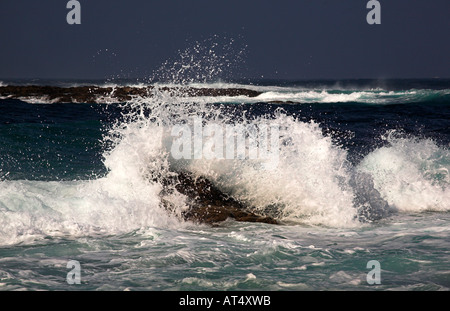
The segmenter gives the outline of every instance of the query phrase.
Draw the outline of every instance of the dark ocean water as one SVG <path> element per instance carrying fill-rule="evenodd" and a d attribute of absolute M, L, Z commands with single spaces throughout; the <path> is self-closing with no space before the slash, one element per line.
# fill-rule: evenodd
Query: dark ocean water
<path fill-rule="evenodd" d="M 310 290 L 355 289 L 448 290 L 450 286 L 450 80 L 434 79 L 430 80 L 344 81 L 248 81 L 236 83 L 196 84 L 197 87 L 240 87 L 260 91 L 261 95 L 254 98 L 238 96 L 183 98 L 160 93 L 151 98 L 138 98 L 126 103 L 51 103 L 42 98 L 26 99 L 0 98 L 0 290 L 25 289 L 69 290 L 73 289 L 222 290 Z M 221 125 L 266 123 L 280 127 L 280 152 L 276 168 L 268 171 L 248 161 L 199 160 L 177 161 L 170 157 L 170 131 L 176 124 L 190 124 L 192 117 L 201 115 L 206 122 Z M 224 191 L 264 212 L 270 210 L 285 224 L 279 226 L 229 221 L 216 227 L 183 222 L 160 207 L 160 185 L 145 177 L 152 173 L 164 174 L 168 168 L 181 166 L 196 174 L 206 176 Z M 4 85 L 13 83 L 67 86 L 102 83 L 91 81 L 2 81 Z M 81 271 L 81 285 L 69 285 L 66 280 L 69 260 L 79 261 Z M 369 285 L 366 279 L 370 259 L 381 263 L 381 284 Z M 175 196 L 171 198 L 177 208 L 184 209 L 183 196 Z M 368 219 L 357 219 L 360 210 L 368 211 Z M 115 81 L 118 85 L 135 83 L 131 81 Z"/>

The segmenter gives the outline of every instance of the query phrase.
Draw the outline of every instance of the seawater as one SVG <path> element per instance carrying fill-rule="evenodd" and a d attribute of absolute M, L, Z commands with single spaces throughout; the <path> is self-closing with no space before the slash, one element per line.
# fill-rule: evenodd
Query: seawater
<path fill-rule="evenodd" d="M 0 99 L 0 286 L 2 290 L 288 290 L 448 290 L 450 286 L 450 225 L 449 154 L 450 84 L 447 80 L 358 81 L 257 81 L 233 83 L 196 83 L 195 87 L 241 87 L 262 91 L 258 97 L 181 97 L 156 90 L 151 98 L 136 98 L 126 103 L 53 103 L 40 99 Z M 279 159 L 275 168 L 266 169 L 261 161 L 239 160 L 174 160 L 170 155 L 170 129 L 177 124 L 187 124 L 200 115 L 207 124 L 257 125 L 263 122 L 280 126 Z M 178 216 L 186 207 L 184 196 L 175 192 L 166 198 L 176 209 L 170 212 L 161 207 L 161 185 L 152 178 L 182 170 L 206 177 L 222 190 L 250 206 L 256 212 L 276 217 L 283 224 L 274 225 L 229 221 L 213 226 L 183 221 Z M 80 262 L 81 284 L 72 286 L 66 281 L 69 260 Z M 369 285 L 367 263 L 372 260 L 380 262 L 381 284 Z"/>

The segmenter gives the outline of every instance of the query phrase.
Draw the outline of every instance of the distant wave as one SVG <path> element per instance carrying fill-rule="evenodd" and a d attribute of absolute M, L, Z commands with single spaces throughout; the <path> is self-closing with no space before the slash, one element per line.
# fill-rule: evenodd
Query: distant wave
<path fill-rule="evenodd" d="M 347 89 L 306 89 L 300 86 L 262 86 L 228 83 L 195 83 L 187 85 L 163 84 L 147 85 L 143 84 L 124 86 L 113 84 L 107 84 L 102 86 L 88 85 L 68 87 L 29 85 L 0 85 L 0 98 L 13 98 L 32 103 L 123 103 L 137 97 L 147 97 L 152 96 L 154 90 L 183 98 L 196 97 L 203 102 L 218 103 L 303 103 L 344 103 L 351 102 L 369 104 L 398 104 L 428 102 L 450 102 L 450 89 L 420 89 L 398 90 L 369 89 L 365 90 Z"/>

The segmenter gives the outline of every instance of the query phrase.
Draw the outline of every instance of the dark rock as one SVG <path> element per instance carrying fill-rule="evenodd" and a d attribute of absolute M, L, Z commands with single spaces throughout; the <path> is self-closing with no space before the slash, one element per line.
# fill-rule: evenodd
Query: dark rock
<path fill-rule="evenodd" d="M 207 179 L 203 177 L 196 177 L 188 173 L 181 172 L 173 176 L 173 178 L 162 181 L 165 191 L 171 191 L 171 186 L 179 192 L 187 196 L 188 210 L 182 213 L 182 217 L 186 220 L 202 223 L 213 224 L 224 221 L 231 218 L 237 221 L 252 222 L 257 222 L 273 224 L 279 224 L 276 220 L 271 217 L 258 215 L 250 211 L 247 207 L 237 200 L 221 191 Z"/>
<path fill-rule="evenodd" d="M 54 102 L 61 103 L 98 103 L 102 101 L 101 96 L 117 102 L 125 102 L 130 100 L 135 96 L 147 97 L 152 96 L 156 89 L 154 86 L 142 87 L 109 87 L 87 86 L 71 87 L 39 86 L 35 85 L 21 86 L 8 85 L 0 87 L 0 96 L 12 98 L 24 98 L 41 97 Z M 171 93 L 173 95 L 196 97 L 194 96 L 244 96 L 253 97 L 258 96 L 261 92 L 239 88 L 225 88 L 223 89 L 211 88 L 173 87 L 160 87 L 158 90 Z"/>

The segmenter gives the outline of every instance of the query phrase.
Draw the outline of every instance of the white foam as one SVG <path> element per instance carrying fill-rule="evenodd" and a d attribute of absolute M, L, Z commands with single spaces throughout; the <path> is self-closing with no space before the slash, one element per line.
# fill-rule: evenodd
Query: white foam
<path fill-rule="evenodd" d="M 208 178 L 224 191 L 253 206 L 256 211 L 264 212 L 272 208 L 277 216 L 293 221 L 333 226 L 354 226 L 356 210 L 353 205 L 353 193 L 348 184 L 349 175 L 346 169 L 346 152 L 333 144 L 330 137 L 323 136 L 319 124 L 301 122 L 280 113 L 274 118 L 262 118 L 240 121 L 240 125 L 257 125 L 263 123 L 280 126 L 281 146 L 279 160 L 276 167 L 268 170 L 266 159 L 251 160 L 247 159 L 224 160 L 220 159 L 176 160 L 169 156 L 173 139 L 170 135 L 172 126 L 183 123 L 192 124 L 192 116 L 204 113 L 210 116 L 204 122 L 222 125 L 236 122 L 231 115 L 224 114 L 220 106 L 211 106 L 197 99 L 186 102 L 186 98 L 174 97 L 165 92 L 155 92 L 153 97 L 132 101 L 129 105 L 133 121 L 128 121 L 116 127 L 110 136 L 117 142 L 110 152 L 105 155 L 105 164 L 110 170 L 109 179 L 116 179 L 131 183 L 142 178 L 167 174 L 170 168 L 179 170 L 183 169 Z M 185 208 L 184 197 L 172 198 L 180 210 Z M 143 108 L 151 111 L 151 115 L 145 116 L 141 114 Z"/>
<path fill-rule="evenodd" d="M 29 97 L 19 97 L 18 99 L 24 102 L 32 104 L 52 104 L 57 103 L 59 99 L 57 98 L 53 99 L 49 99 L 49 97 L 47 96 L 31 96 Z"/>
<path fill-rule="evenodd" d="M 348 184 L 348 173 L 346 169 L 346 152 L 332 144 L 331 138 L 323 136 L 322 132 L 318 124 L 301 122 L 280 113 L 276 119 L 266 121 L 282 125 L 280 134 L 282 139 L 279 160 L 275 168 L 266 169 L 263 161 L 247 160 L 195 160 L 190 162 L 188 166 L 189 170 L 207 177 L 227 192 L 251 206 L 257 211 L 266 213 L 270 210 L 284 220 L 332 226 L 355 226 L 356 209 L 352 206 L 353 194 Z M 256 119 L 255 124 L 262 121 Z"/>
<path fill-rule="evenodd" d="M 178 224 L 178 222 L 160 209 L 156 186 L 140 184 L 136 182 L 129 184 L 120 183 L 120 181 L 106 178 L 94 181 L 76 182 L 5 181 L 1 183 L 0 208 L 0 245 L 28 242 L 48 236 L 57 237 L 72 237 L 89 236 L 99 234 L 114 234 L 123 233 L 150 226 L 161 226 L 165 227 Z"/>
<path fill-rule="evenodd" d="M 198 101 L 213 103 L 240 103 L 249 104 L 261 102 L 273 102 L 277 103 L 281 102 L 294 103 L 342 103 L 355 102 L 371 104 L 389 104 L 397 101 L 410 102 L 418 101 L 421 97 L 416 95 L 416 91 L 400 92 L 360 91 L 340 92 L 325 90 L 309 90 L 302 88 L 296 88 L 268 86 L 260 87 L 245 85 L 232 85 L 231 87 L 240 87 L 246 89 L 262 92 L 259 96 L 249 97 L 244 95 L 238 96 L 200 96 L 194 98 Z M 228 85 L 213 85 L 218 88 L 226 88 Z M 209 85 L 201 84 L 204 88 Z M 186 95 L 185 98 L 193 98 Z"/>
<path fill-rule="evenodd" d="M 333 94 L 326 91 L 319 91 L 309 90 L 311 91 L 289 92 L 279 92 L 269 91 L 262 94 L 257 97 L 258 100 L 265 101 L 290 101 L 303 103 L 316 102 L 332 103 L 341 102 L 346 102 L 357 101 L 363 96 L 367 94 L 367 92 L 353 92 L 348 94 L 342 93 Z"/>
<path fill-rule="evenodd" d="M 450 150 L 439 147 L 431 139 L 397 138 L 391 133 L 387 138 L 389 145 L 378 149 L 366 156 L 360 165 L 359 169 L 370 174 L 373 178 L 375 187 L 389 204 L 401 211 L 410 211 L 417 212 L 430 210 L 435 211 L 445 211 L 450 210 L 450 177 L 449 173 L 450 165 Z"/>

